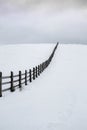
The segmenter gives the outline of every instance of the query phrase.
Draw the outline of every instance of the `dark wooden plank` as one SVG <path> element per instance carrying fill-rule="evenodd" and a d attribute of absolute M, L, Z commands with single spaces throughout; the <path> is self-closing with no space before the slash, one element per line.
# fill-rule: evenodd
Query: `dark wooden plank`
<path fill-rule="evenodd" d="M 0 97 L 2 97 L 2 72 L 0 72 Z"/>
<path fill-rule="evenodd" d="M 21 71 L 19 71 L 19 88 L 22 88 L 21 80 L 22 78 Z"/>
<path fill-rule="evenodd" d="M 29 73 L 29 81 L 32 82 L 32 73 L 30 68 Z"/>
<path fill-rule="evenodd" d="M 35 80 L 35 68 L 33 66 L 33 80 Z"/>
<path fill-rule="evenodd" d="M 25 70 L 25 85 L 27 85 L 27 70 Z"/>
<path fill-rule="evenodd" d="M 11 89 L 10 87 L 11 92 L 14 92 L 15 90 L 13 83 L 13 72 L 11 70 Z"/>

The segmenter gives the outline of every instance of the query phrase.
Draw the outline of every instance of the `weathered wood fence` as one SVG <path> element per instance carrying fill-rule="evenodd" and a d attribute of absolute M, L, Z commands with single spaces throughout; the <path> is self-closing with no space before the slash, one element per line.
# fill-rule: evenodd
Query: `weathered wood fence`
<path fill-rule="evenodd" d="M 13 71 L 11 71 L 10 76 L 3 76 L 1 71 L 0 73 L 0 97 L 2 97 L 2 92 L 4 92 L 10 90 L 12 92 L 14 92 L 16 87 L 19 87 L 21 89 L 23 84 L 26 85 L 30 82 L 30 83 L 37 78 L 38 78 L 38 75 L 39 77 L 41 73 L 47 68 L 51 61 L 53 57 L 59 43 L 57 43 L 54 49 L 53 50 L 53 51 L 48 59 L 39 65 L 35 67 L 32 68 L 34 69 L 25 70 L 25 73 L 22 73 L 20 70 L 19 73 L 16 75 L 15 76 Z M 3 86 L 5 85 L 9 85 L 11 87 L 8 88 L 4 88 L 3 90 Z"/>

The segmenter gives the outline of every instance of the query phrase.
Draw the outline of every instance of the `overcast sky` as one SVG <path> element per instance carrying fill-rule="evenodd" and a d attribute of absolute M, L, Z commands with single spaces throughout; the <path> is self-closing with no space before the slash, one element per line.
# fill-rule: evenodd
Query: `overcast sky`
<path fill-rule="evenodd" d="M 6 3 L 14 4 L 17 5 L 21 5 L 26 6 L 24 5 L 29 6 L 31 5 L 29 4 L 33 5 L 36 5 L 37 3 L 37 5 L 41 3 L 44 4 L 42 3 L 46 3 L 47 5 L 47 2 L 50 6 L 51 3 L 56 5 L 57 4 L 65 5 L 63 4 L 68 5 L 69 5 L 73 3 L 74 5 L 81 6 L 85 6 L 83 7 L 87 6 L 87 0 L 0 0 L 0 2 L 1 4 Z"/>
<path fill-rule="evenodd" d="M 32 42 L 36 43 L 41 42 L 55 42 L 59 41 L 65 43 L 79 43 L 84 44 L 82 43 L 87 43 L 87 35 L 86 37 L 87 31 L 87 0 L 0 0 L 0 44 L 7 43 L 28 43 Z"/>
<path fill-rule="evenodd" d="M 42 8 L 42 7 L 52 10 L 57 9 L 55 10 L 60 9 L 64 9 L 64 10 L 68 8 L 73 8 L 86 9 L 87 7 L 87 0 L 0 0 L 0 5 L 3 10 L 3 11 L 8 8 L 9 8 L 13 9 L 10 7 L 15 7 L 21 9 L 26 9 L 24 10 L 29 9 L 33 9 L 33 10 L 37 8 Z"/>

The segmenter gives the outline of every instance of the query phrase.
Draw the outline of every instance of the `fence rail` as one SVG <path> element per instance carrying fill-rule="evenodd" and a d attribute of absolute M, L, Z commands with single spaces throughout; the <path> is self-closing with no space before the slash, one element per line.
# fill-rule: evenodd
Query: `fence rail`
<path fill-rule="evenodd" d="M 2 92 L 4 92 L 10 90 L 12 92 L 14 92 L 16 87 L 22 88 L 22 87 L 23 84 L 27 85 L 29 81 L 31 84 L 32 81 L 39 77 L 42 72 L 47 68 L 51 61 L 53 57 L 59 43 L 57 43 L 52 52 L 49 58 L 45 61 L 39 65 L 38 65 L 34 67 L 32 68 L 34 69 L 25 70 L 25 73 L 22 73 L 20 70 L 19 73 L 16 75 L 14 75 L 13 71 L 11 71 L 10 76 L 3 76 L 1 71 L 0 73 L 0 97 L 2 97 Z M 8 83 L 10 87 L 8 88 L 3 89 L 3 85 L 7 85 Z M 4 80 L 8 80 L 9 81 L 4 81 Z"/>

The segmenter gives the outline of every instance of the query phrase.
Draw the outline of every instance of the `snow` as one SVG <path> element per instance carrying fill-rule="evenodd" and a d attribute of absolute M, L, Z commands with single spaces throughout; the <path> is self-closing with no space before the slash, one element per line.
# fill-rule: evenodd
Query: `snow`
<path fill-rule="evenodd" d="M 13 93 L 7 92 L 3 93 L 3 97 L 1 98 L 0 99 L 0 130 L 35 130 L 82 130 L 82 129 L 86 130 L 87 128 L 87 122 L 86 124 L 87 118 L 87 79 L 86 81 L 87 73 L 87 63 L 86 59 L 87 51 L 87 46 L 85 45 L 75 45 L 66 44 L 68 45 L 60 44 L 59 44 L 58 48 L 52 61 L 48 68 L 42 73 L 40 77 L 27 86 L 23 86 L 23 90 L 21 92 L 17 90 Z M 29 67 L 32 67 L 32 65 L 36 65 L 44 60 L 48 58 L 52 50 L 55 45 L 53 44 L 37 44 L 31 45 L 26 44 L 28 45 L 18 45 L 0 46 L 0 68 L 3 72 L 5 74 L 9 73 L 9 72 L 12 68 L 16 73 L 19 68 L 23 70 Z M 21 57 L 21 53 L 22 55 L 24 57 Z M 19 52 L 19 48 L 20 50 L 20 55 Z M 26 56 L 27 53 L 27 58 Z M 5 69 L 4 67 L 5 64 Z"/>
<path fill-rule="evenodd" d="M 21 44 L 19 45 L 6 45 L 8 46 L 4 45 L 0 46 L 0 59 L 2 59 L 2 62 L 0 64 L 0 68 L 3 73 L 4 73 L 6 74 L 4 75 L 9 74 L 10 71 L 14 71 L 16 73 L 20 70 L 25 71 L 23 70 L 28 69 L 34 67 L 34 66 L 39 64 L 48 58 L 53 49 L 55 45 L 51 44 L 53 45 L 44 46 L 44 44 L 41 44 L 40 47 L 37 43 L 36 45 L 34 44 Z"/>

